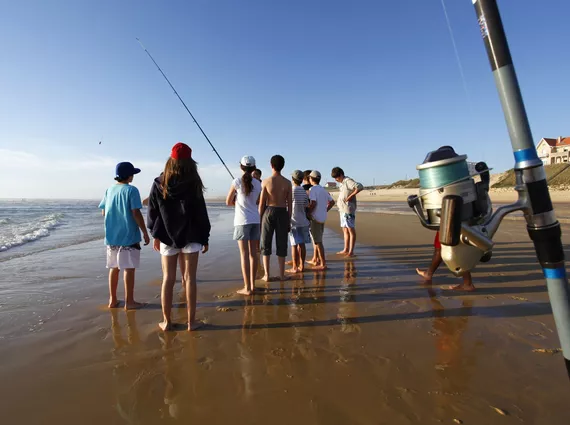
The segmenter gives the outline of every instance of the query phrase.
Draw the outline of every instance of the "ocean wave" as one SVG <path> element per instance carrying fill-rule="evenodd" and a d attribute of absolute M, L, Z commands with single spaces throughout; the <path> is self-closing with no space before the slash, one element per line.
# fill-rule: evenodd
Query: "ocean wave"
<path fill-rule="evenodd" d="M 10 224 L 12 221 L 8 218 L 0 218 L 0 225 Z"/>
<path fill-rule="evenodd" d="M 57 213 L 42 216 L 32 222 L 17 224 L 0 234 L 0 252 L 35 241 L 41 238 L 49 236 L 51 231 L 61 224 L 65 214 Z M 3 224 L 9 224 L 11 223 L 10 219 L 5 219 L 9 221 Z"/>

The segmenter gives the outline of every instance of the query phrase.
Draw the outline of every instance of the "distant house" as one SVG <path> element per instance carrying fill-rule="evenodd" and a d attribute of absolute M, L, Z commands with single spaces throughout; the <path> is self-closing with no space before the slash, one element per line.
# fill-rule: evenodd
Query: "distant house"
<path fill-rule="evenodd" d="M 557 138 L 544 138 L 538 143 L 537 148 L 538 155 L 544 165 L 547 165 L 561 163 L 570 163 L 570 137 L 559 137 Z"/>
<path fill-rule="evenodd" d="M 337 188 L 337 183 L 335 182 L 327 182 L 325 187 L 328 188 Z"/>

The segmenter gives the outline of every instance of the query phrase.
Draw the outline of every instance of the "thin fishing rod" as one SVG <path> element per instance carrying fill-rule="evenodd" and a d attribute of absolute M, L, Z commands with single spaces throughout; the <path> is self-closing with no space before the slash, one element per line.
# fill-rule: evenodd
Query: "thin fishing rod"
<path fill-rule="evenodd" d="M 194 122 L 197 126 L 213 150 L 232 178 L 233 179 L 235 178 L 212 143 L 189 109 L 174 87 L 164 73 L 160 67 L 154 59 L 150 53 L 142 43 L 138 37 L 136 39 L 140 45 L 147 54 L 152 61 L 160 72 L 182 104 L 191 117 Z"/>
<path fill-rule="evenodd" d="M 517 77 L 496 0 L 471 0 L 475 7 L 479 25 L 493 73 L 508 129 L 515 160 L 515 171 L 517 185 L 522 187 L 527 196 L 530 207 L 525 213 L 528 233 L 534 244 L 537 257 L 543 269 L 556 326 L 568 374 L 570 378 L 570 293 L 564 259 L 564 251 L 561 238 L 561 227 L 555 215 L 549 192 L 543 164 L 537 154 Z"/>

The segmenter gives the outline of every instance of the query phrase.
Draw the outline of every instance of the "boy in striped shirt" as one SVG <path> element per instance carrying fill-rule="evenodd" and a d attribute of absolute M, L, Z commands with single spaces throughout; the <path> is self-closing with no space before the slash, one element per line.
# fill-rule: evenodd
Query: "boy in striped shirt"
<path fill-rule="evenodd" d="M 293 184 L 292 193 L 293 202 L 292 203 L 293 209 L 291 223 L 290 241 L 292 248 L 292 268 L 287 271 L 291 273 L 299 273 L 304 271 L 304 267 L 306 256 L 306 244 L 311 242 L 309 229 L 310 223 L 307 217 L 307 210 L 309 203 L 309 198 L 305 189 L 301 186 L 304 178 L 304 173 L 300 170 L 295 170 L 292 174 L 292 180 Z"/>

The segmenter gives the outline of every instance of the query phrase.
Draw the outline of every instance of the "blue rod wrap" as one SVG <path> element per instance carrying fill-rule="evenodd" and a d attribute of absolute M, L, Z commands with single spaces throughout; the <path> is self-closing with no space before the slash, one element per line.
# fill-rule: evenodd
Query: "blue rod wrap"
<path fill-rule="evenodd" d="M 545 278 L 550 279 L 565 278 L 566 276 L 566 272 L 565 267 L 561 267 L 552 269 L 548 268 L 544 268 L 543 270 L 545 277 Z"/>
<path fill-rule="evenodd" d="M 520 162 L 538 159 L 538 156 L 535 148 L 533 147 L 534 148 L 529 148 L 517 151 L 514 151 L 514 155 L 516 163 Z"/>

